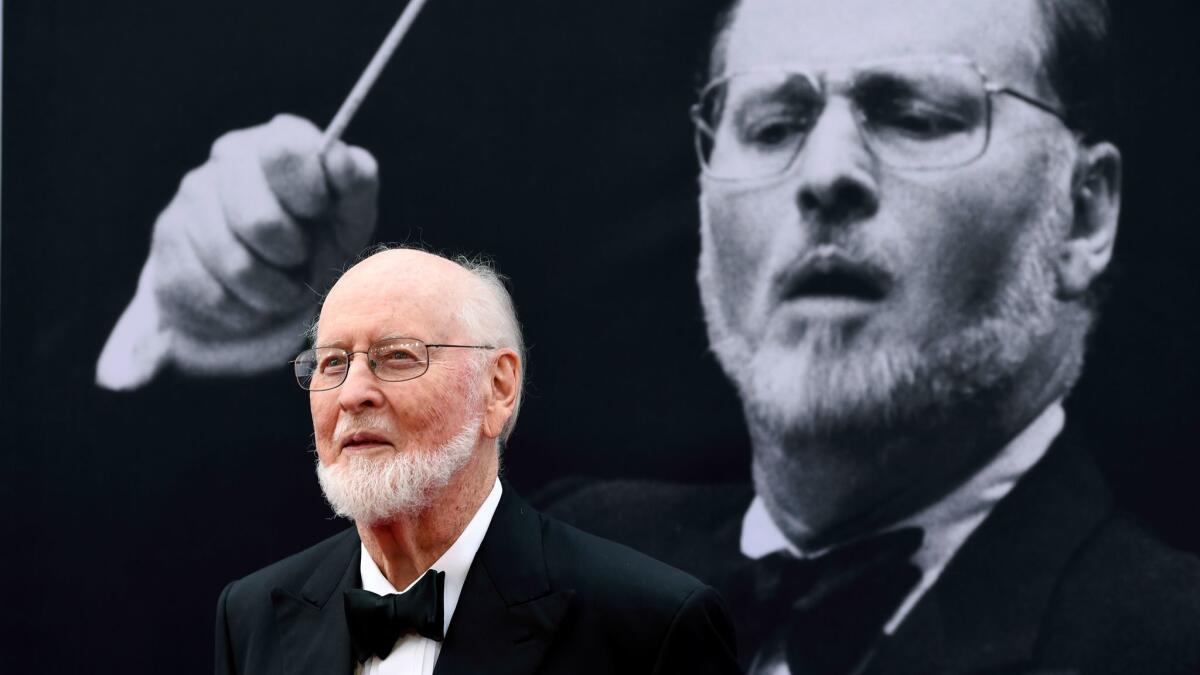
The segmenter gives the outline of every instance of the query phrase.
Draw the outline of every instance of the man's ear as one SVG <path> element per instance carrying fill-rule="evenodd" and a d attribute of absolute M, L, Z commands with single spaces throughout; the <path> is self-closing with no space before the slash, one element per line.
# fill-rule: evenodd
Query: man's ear
<path fill-rule="evenodd" d="M 495 361 L 492 366 L 487 402 L 482 428 L 484 435 L 491 439 L 497 438 L 502 434 L 506 424 L 515 412 L 520 389 L 522 364 L 515 351 L 506 348 L 499 350 Z"/>
<path fill-rule="evenodd" d="M 1109 142 L 1100 142 L 1082 149 L 1072 184 L 1074 215 L 1070 231 L 1062 246 L 1057 264 L 1059 297 L 1066 299 L 1076 298 L 1086 293 L 1091 284 L 1109 264 L 1116 238 L 1121 199 L 1122 160 L 1119 150 Z"/>

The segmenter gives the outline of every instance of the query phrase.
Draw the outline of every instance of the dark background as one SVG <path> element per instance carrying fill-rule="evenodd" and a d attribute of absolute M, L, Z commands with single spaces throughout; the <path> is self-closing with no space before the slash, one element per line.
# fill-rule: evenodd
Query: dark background
<path fill-rule="evenodd" d="M 95 388 L 91 375 L 103 341 L 134 290 L 155 216 L 221 133 L 291 111 L 325 125 L 397 16 L 403 3 L 299 0 L 212 0 L 202 3 L 59 0 L 11 0 L 4 6 L 3 215 L 0 245 L 0 432 L 3 509 L 3 664 L 5 670 L 209 672 L 215 599 L 223 584 L 347 526 L 329 518 L 313 474 L 307 404 L 285 366 L 255 379 L 195 381 L 168 374 L 140 392 L 119 395 Z M 510 480 L 526 494 L 567 473 L 723 482 L 747 477 L 748 453 L 737 400 L 707 353 L 693 277 L 698 248 L 695 173 L 687 111 L 696 83 L 694 74 L 719 0 L 524 0 L 432 0 L 346 135 L 379 157 L 384 191 L 377 240 L 420 242 L 452 252 L 491 252 L 509 276 L 531 347 L 526 407 L 505 459 Z M 1200 215 L 1196 174 L 1198 57 L 1192 0 L 1116 6 L 1124 109 L 1116 135 L 1126 157 L 1125 205 L 1114 281 L 1083 381 L 1068 405 L 1068 424 L 1090 437 L 1124 504 L 1175 545 L 1200 550 L 1196 515 L 1198 322 Z"/>

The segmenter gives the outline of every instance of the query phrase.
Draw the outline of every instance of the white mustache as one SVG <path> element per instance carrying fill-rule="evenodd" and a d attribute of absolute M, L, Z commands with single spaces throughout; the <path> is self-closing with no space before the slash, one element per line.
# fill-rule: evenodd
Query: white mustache
<path fill-rule="evenodd" d="M 352 416 L 348 415 L 339 416 L 333 435 L 334 442 L 339 443 L 345 438 L 354 433 L 365 432 L 391 436 L 394 431 L 386 414 L 381 411 L 370 409 L 369 411 Z"/>

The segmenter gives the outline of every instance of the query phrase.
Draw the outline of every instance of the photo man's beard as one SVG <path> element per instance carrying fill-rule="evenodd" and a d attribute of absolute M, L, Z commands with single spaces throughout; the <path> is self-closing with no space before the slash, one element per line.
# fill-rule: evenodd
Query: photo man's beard
<path fill-rule="evenodd" d="M 317 457 L 316 472 L 324 495 L 336 515 L 367 525 L 386 521 L 400 515 L 416 515 L 430 507 L 435 497 L 471 459 L 478 439 L 482 423 L 482 413 L 467 420 L 457 434 L 439 448 L 424 448 L 365 455 L 351 455 L 332 465 L 324 465 Z M 368 428 L 372 426 L 379 428 L 384 424 L 373 425 L 369 419 L 358 419 L 358 423 Z"/>
<path fill-rule="evenodd" d="M 1068 198 L 1048 194 L 1039 219 L 1018 244 L 1019 263 L 1010 280 L 998 289 L 993 299 L 971 316 L 961 317 L 959 329 L 925 344 L 915 344 L 888 334 L 862 335 L 843 325 L 814 322 L 802 338 L 789 346 L 765 341 L 756 351 L 730 324 L 721 302 L 711 241 L 706 241 L 701 256 L 699 283 L 711 347 L 722 367 L 740 393 L 752 436 L 764 440 L 844 439 L 862 442 L 900 432 L 935 433 L 942 424 L 974 407 L 987 406 L 989 398 L 1004 390 L 1044 337 L 1054 330 L 1057 319 L 1056 277 L 1052 262 L 1057 232 L 1069 222 Z M 1082 349 L 1073 358 L 1071 382 L 1081 367 Z"/>

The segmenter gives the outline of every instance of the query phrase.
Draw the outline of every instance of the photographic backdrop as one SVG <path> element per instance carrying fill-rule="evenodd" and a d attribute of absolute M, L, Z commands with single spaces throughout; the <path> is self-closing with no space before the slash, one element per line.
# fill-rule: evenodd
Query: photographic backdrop
<path fill-rule="evenodd" d="M 255 377 L 198 379 L 167 372 L 139 391 L 115 394 L 92 384 L 96 358 L 116 318 L 132 296 L 154 221 L 187 170 L 203 162 L 218 135 L 289 111 L 325 126 L 401 10 L 404 3 L 257 0 L 163 3 L 21 0 L 4 3 L 3 209 L 0 233 L 0 443 L 3 449 L 4 547 L 0 562 L 11 586 L 3 612 L 4 670 L 210 672 L 215 598 L 224 584 L 348 526 L 330 517 L 315 481 L 307 400 L 285 364 Z M 526 404 L 504 460 L 507 477 L 526 495 L 563 476 L 640 477 L 700 482 L 746 480 L 749 456 L 739 403 L 708 352 L 695 284 L 697 168 L 687 113 L 719 0 L 613 0 L 608 2 L 431 0 L 345 136 L 378 157 L 383 188 L 377 241 L 420 243 L 441 251 L 490 254 L 509 278 L 530 346 Z M 1200 58 L 1193 30 L 1194 2 L 1163 0 L 1152 5 L 1116 2 L 1122 108 L 1116 139 L 1125 154 L 1125 201 L 1115 271 L 1083 380 L 1068 404 L 1068 423 L 1084 429 L 1124 504 L 1175 545 L 1200 550 L 1196 500 L 1200 353 L 1197 173 L 1200 133 L 1194 118 Z"/>

